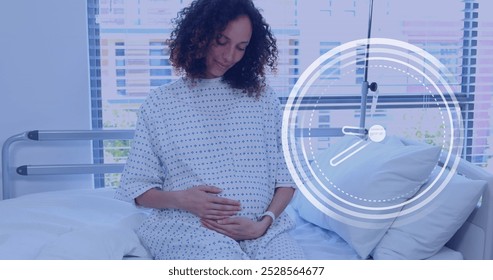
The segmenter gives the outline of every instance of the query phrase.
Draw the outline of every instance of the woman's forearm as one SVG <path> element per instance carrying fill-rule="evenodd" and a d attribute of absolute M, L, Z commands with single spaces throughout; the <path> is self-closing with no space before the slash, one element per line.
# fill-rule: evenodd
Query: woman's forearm
<path fill-rule="evenodd" d="M 165 192 L 160 190 L 156 188 L 152 188 L 145 192 L 136 198 L 135 201 L 137 205 L 149 208 L 155 208 L 159 209 L 170 208 L 181 208 L 178 204 L 179 198 L 178 200 L 179 192 Z"/>
<path fill-rule="evenodd" d="M 242 209 L 239 201 L 234 200 L 217 196 L 222 191 L 218 187 L 202 185 L 200 186 L 196 186 L 186 190 L 170 191 L 162 191 L 155 188 L 147 191 L 136 198 L 135 202 L 139 205 L 150 208 L 165 209 L 170 208 L 186 210 L 201 218 L 218 219 L 223 219 L 234 215 Z"/>

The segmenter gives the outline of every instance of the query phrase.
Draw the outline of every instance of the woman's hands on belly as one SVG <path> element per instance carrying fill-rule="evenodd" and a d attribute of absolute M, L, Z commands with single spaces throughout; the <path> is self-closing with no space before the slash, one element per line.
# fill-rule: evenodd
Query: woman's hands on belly
<path fill-rule="evenodd" d="M 248 218 L 242 217 L 232 217 L 228 218 L 216 220 L 208 219 L 201 219 L 202 225 L 207 228 L 218 232 L 238 241 L 243 240 L 255 239 L 261 236 L 265 233 L 272 222 L 270 218 L 265 218 L 260 221 L 254 221 Z"/>
<path fill-rule="evenodd" d="M 202 219 L 212 219 L 217 220 L 230 217 L 238 213 L 241 209 L 239 201 L 217 196 L 222 190 L 214 186 L 200 185 L 183 191 L 179 198 L 182 209 L 190 212 Z"/>
<path fill-rule="evenodd" d="M 174 191 L 162 191 L 155 188 L 148 190 L 136 198 L 135 200 L 137 204 L 145 207 L 159 209 L 179 209 L 187 211 L 202 219 L 212 219 L 217 220 L 227 218 L 236 215 L 241 209 L 240 202 L 236 200 L 217 196 L 223 191 L 221 189 L 213 186 L 203 185 L 199 185 L 186 190 Z"/>

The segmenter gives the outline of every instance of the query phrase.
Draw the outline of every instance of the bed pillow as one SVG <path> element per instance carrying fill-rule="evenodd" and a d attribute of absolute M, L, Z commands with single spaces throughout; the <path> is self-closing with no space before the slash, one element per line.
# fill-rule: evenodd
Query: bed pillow
<path fill-rule="evenodd" d="M 328 186 L 334 187 L 334 194 L 339 189 L 343 189 L 339 196 L 359 205 L 376 206 L 381 207 L 395 205 L 412 197 L 426 180 L 437 163 L 440 151 L 439 147 L 427 145 L 408 145 L 396 137 L 387 137 L 383 142 L 366 142 L 367 146 L 343 161 L 335 168 L 327 163 L 332 159 L 359 141 L 360 137 L 350 136 L 345 136 L 330 148 L 317 154 L 311 166 L 315 174 L 322 182 L 326 176 L 328 181 L 323 182 Z M 367 258 L 383 236 L 394 220 L 367 223 L 363 226 L 352 225 L 335 219 L 323 213 L 314 206 L 302 194 L 297 194 L 293 200 L 292 205 L 299 213 L 302 218 L 321 227 L 335 232 L 339 235 L 363 258 Z"/>
<path fill-rule="evenodd" d="M 474 180 L 455 174 L 447 185 L 437 197 L 423 208 L 420 212 L 415 214 L 415 220 L 411 221 L 403 217 L 398 217 L 377 246 L 372 254 L 374 259 L 426 259 L 431 257 L 437 253 L 456 232 L 466 220 L 477 204 L 487 183 L 486 181 L 478 180 Z M 406 205 L 402 210 L 404 211 L 407 207 Z"/>
<path fill-rule="evenodd" d="M 135 233 L 136 229 L 148 215 L 148 211 L 126 202 L 114 199 L 114 189 L 89 189 L 87 190 L 76 190 L 56 191 L 31 194 L 12 199 L 5 200 L 0 203 L 0 253 L 0 259 L 27 259 L 31 260 L 36 258 L 51 259 L 55 258 L 86 259 L 116 258 L 131 254 L 147 257 L 147 253 L 140 243 Z"/>
<path fill-rule="evenodd" d="M 97 224 L 76 229 L 60 236 L 42 247 L 39 254 L 35 259 L 46 260 L 120 260 L 125 257 L 129 256 L 149 259 L 150 255 L 140 242 L 138 237 L 133 229 L 123 224 L 109 225 Z"/>

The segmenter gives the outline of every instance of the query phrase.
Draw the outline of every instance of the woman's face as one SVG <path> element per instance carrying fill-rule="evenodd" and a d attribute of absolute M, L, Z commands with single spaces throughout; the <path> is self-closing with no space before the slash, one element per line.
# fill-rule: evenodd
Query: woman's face
<path fill-rule="evenodd" d="M 220 33 L 216 39 L 211 43 L 206 56 L 206 78 L 215 78 L 220 77 L 238 62 L 241 60 L 249 43 L 252 33 L 252 28 L 250 19 L 246 16 L 240 16 L 230 22 L 229 22 L 224 31 Z"/>

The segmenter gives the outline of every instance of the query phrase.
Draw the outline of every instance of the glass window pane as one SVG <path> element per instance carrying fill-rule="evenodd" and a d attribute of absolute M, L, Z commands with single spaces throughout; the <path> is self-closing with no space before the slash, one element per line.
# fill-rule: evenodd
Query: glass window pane
<path fill-rule="evenodd" d="M 493 171 L 491 143 L 493 139 L 493 115 L 491 74 L 493 67 L 493 1 L 483 0 L 429 0 L 399 1 L 399 6 L 392 0 L 374 1 L 371 37 L 388 38 L 409 43 L 430 53 L 448 69 L 457 83 L 452 85 L 457 93 L 470 97 L 464 113 L 466 117 L 465 123 L 473 125 L 467 130 L 468 144 L 466 158 Z M 140 105 L 152 88 L 166 84 L 178 78 L 170 65 L 166 43 L 172 29 L 171 23 L 177 12 L 188 5 L 192 0 L 132 1 L 109 1 L 99 0 L 88 11 L 92 98 L 101 100 L 94 105 L 103 118 L 95 122 L 102 128 L 131 128 L 135 125 L 136 113 Z M 299 78 L 312 62 L 322 55 L 347 42 L 368 37 L 369 0 L 349 1 L 305 0 L 255 0 L 255 4 L 261 8 L 276 37 L 279 50 L 278 70 L 276 75 L 269 75 L 268 81 L 282 100 L 286 100 Z M 336 96 L 359 96 L 361 84 L 365 78 L 364 47 L 357 51 L 360 58 L 350 72 L 336 65 L 326 71 L 326 79 L 330 86 L 325 95 Z M 419 94 L 423 89 L 415 79 L 394 73 L 370 63 L 367 73 L 369 82 L 376 81 L 379 85 L 378 95 Z M 332 108 L 323 114 L 317 113 L 316 119 L 321 127 L 336 125 L 339 119 L 357 120 L 359 116 L 359 104 L 354 103 L 336 110 Z M 374 109 L 374 115 L 382 119 L 395 119 L 397 114 L 402 115 L 407 104 L 397 102 L 402 110 L 379 108 Z M 112 151 L 105 161 L 121 161 L 125 159 Z M 321 149 L 331 143 L 325 137 L 319 141 Z M 338 98 L 337 103 L 351 102 L 343 98 Z M 446 9 L 443 13 L 436 12 Z"/>

